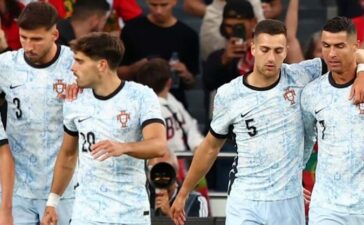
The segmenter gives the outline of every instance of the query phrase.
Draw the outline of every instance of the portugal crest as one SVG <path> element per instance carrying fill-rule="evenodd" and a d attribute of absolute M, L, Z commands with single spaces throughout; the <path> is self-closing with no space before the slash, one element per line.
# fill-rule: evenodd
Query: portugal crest
<path fill-rule="evenodd" d="M 63 93 L 64 89 L 65 91 L 66 85 L 63 81 L 62 79 L 58 79 L 56 83 L 53 84 L 53 90 L 57 92 L 57 94 L 59 94 Z"/>
<path fill-rule="evenodd" d="M 284 95 L 284 99 L 290 102 L 291 105 L 294 105 L 295 103 L 295 97 L 296 95 L 294 89 L 288 88 L 285 91 Z"/>
<path fill-rule="evenodd" d="M 123 128 L 127 127 L 127 123 L 130 119 L 130 113 L 128 113 L 124 110 L 122 110 L 117 116 L 117 120 L 121 123 L 121 127 Z"/>

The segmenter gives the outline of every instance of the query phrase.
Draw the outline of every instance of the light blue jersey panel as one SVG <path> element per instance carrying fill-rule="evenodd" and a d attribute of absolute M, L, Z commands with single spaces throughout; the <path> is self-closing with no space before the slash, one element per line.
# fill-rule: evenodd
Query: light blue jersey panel
<path fill-rule="evenodd" d="M 280 79 L 270 87 L 264 88 L 255 88 L 246 83 L 246 76 L 237 78 L 218 89 L 215 101 L 211 131 L 216 137 L 225 137 L 228 133 L 230 125 L 235 136 L 237 147 L 238 157 L 233 166 L 230 184 L 230 196 L 238 196 L 248 200 L 282 200 L 296 197 L 302 194 L 302 187 L 301 176 L 303 165 L 303 125 L 301 117 L 300 100 L 300 95 L 303 88 L 308 82 L 321 75 L 322 66 L 320 58 L 291 65 L 282 64 Z"/>
<path fill-rule="evenodd" d="M 110 140 L 125 143 L 142 141 L 142 128 L 149 123 L 158 122 L 163 122 L 158 98 L 151 89 L 133 82 L 125 82 L 108 99 L 95 96 L 91 89 L 86 89 L 75 102 L 67 103 L 64 112 L 65 119 L 64 123 L 68 131 L 79 132 L 79 163 L 78 176 L 79 186 L 76 190 L 76 195 L 73 218 L 77 220 L 110 223 L 141 224 L 150 223 L 150 209 L 146 187 L 145 161 L 126 155 L 110 158 L 102 162 L 93 159 L 90 153 L 90 146 L 102 140 Z"/>
<path fill-rule="evenodd" d="M 73 82 L 74 77 L 70 69 L 73 62 L 73 55 L 68 47 L 58 47 L 57 54 L 52 62 L 39 68 L 31 66 L 24 60 L 24 53 L 23 48 L 17 51 L 9 52 L 0 55 L 0 88 L 1 92 L 5 93 L 5 97 L 8 104 L 7 121 L 7 133 L 11 149 L 15 160 L 16 170 L 15 195 L 32 199 L 47 199 L 50 189 L 55 161 L 57 155 L 63 138 L 63 118 L 62 113 L 63 105 L 63 101 L 57 98 L 57 93 L 62 93 L 65 84 Z M 66 192 L 65 197 L 73 197 L 72 189 Z"/>
<path fill-rule="evenodd" d="M 363 136 L 364 118 L 364 104 L 355 105 L 348 99 L 349 97 L 352 82 L 345 85 L 337 85 L 333 80 L 331 74 L 326 74 L 308 85 L 304 90 L 302 96 L 302 106 L 304 118 L 306 135 L 310 140 L 315 134 L 315 130 L 317 130 L 318 143 L 319 147 L 318 158 L 318 162 L 316 170 L 316 181 L 311 200 L 311 207 L 319 207 L 328 209 L 342 213 L 353 214 L 360 214 L 364 215 L 364 140 Z"/>

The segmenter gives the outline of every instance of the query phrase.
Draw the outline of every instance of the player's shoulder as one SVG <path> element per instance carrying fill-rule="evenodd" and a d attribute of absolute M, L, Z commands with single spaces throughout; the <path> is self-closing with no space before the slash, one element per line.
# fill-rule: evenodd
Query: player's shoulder
<path fill-rule="evenodd" d="M 12 51 L 8 51 L 1 54 L 0 55 L 0 63 L 4 64 L 8 64 L 17 65 L 17 62 L 19 59 L 23 59 L 24 52 L 23 49 L 18 49 L 20 50 Z M 23 58 L 18 58 L 21 57 Z"/>
<path fill-rule="evenodd" d="M 149 95 L 153 94 L 155 95 L 153 90 L 149 87 L 145 85 L 138 83 L 137 83 L 133 81 L 123 81 L 125 82 L 124 85 L 125 91 L 129 93 L 127 94 L 140 95 Z"/>
<path fill-rule="evenodd" d="M 243 77 L 241 76 L 238 77 L 225 84 L 221 86 L 217 89 L 217 93 L 215 97 L 222 98 L 230 98 L 228 99 L 234 98 L 239 96 L 241 91 L 243 87 Z"/>

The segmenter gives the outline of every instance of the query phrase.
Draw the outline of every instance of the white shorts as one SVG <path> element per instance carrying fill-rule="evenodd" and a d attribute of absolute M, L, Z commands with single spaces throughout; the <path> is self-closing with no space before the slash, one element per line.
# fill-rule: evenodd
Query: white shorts
<path fill-rule="evenodd" d="M 364 225 L 364 214 L 352 214 L 342 213 L 331 210 L 315 206 L 314 207 L 310 207 L 309 214 L 309 225 Z"/>
<path fill-rule="evenodd" d="M 226 225 L 305 225 L 304 206 L 303 197 L 301 196 L 285 200 L 271 201 L 265 201 L 243 200 L 229 196 L 227 201 L 226 216 Z"/>
<path fill-rule="evenodd" d="M 17 196 L 13 196 L 13 211 L 14 225 L 39 225 L 41 220 L 43 216 L 46 204 L 47 199 L 30 199 Z M 58 220 L 58 225 L 69 225 L 72 213 L 73 203 L 74 199 L 61 199 L 61 200 L 57 208 Z"/>

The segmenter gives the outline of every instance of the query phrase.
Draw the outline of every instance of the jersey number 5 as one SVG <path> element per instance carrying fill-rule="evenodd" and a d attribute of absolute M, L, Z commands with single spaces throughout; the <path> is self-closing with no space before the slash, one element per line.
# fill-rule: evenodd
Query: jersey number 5
<path fill-rule="evenodd" d="M 245 120 L 246 126 L 246 127 L 248 130 L 248 132 L 249 136 L 253 137 L 254 136 L 257 134 L 257 130 L 255 126 L 251 125 L 252 122 L 254 122 L 254 119 L 247 119 L 249 120 Z"/>

